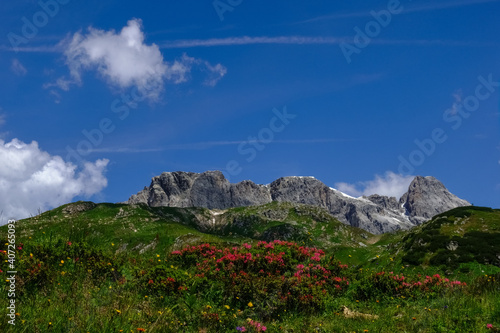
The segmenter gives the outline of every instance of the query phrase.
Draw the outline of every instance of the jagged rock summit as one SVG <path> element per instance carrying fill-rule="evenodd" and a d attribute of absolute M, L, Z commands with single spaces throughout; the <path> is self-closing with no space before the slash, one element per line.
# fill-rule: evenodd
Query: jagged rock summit
<path fill-rule="evenodd" d="M 275 201 L 305 204 L 324 208 L 333 216 L 345 224 L 361 228 L 375 234 L 410 228 L 430 219 L 435 215 L 453 208 L 471 205 L 466 201 L 461 199 L 452 194 L 435 177 L 415 177 L 406 193 L 398 200 L 394 197 L 388 197 L 375 194 L 367 197 L 354 198 L 328 186 L 313 177 L 282 177 L 267 185 L 260 185 L 247 180 L 237 183 L 230 183 L 220 171 L 210 171 L 199 173 L 176 171 L 178 172 L 166 172 L 153 178 L 149 187 L 130 197 L 127 203 L 132 204 L 143 203 L 153 207 L 165 206 L 174 207 L 202 207 L 210 209 L 224 209 L 244 206 L 261 205 Z"/>
<path fill-rule="evenodd" d="M 429 177 L 416 176 L 411 183 L 408 190 L 400 199 L 400 203 L 406 210 L 411 221 L 416 224 L 420 224 L 430 219 L 434 216 L 448 210 L 463 206 L 470 206 L 471 204 L 465 200 L 461 199 L 449 192 L 443 184 L 435 178 L 428 176 Z"/>

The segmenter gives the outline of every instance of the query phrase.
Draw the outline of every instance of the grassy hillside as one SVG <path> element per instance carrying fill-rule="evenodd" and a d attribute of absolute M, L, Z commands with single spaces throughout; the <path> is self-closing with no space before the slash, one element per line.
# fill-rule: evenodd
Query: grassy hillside
<path fill-rule="evenodd" d="M 373 235 L 361 229 L 345 225 L 334 218 L 324 209 L 316 207 L 298 204 L 274 202 L 260 206 L 244 207 L 229 209 L 221 216 L 221 220 L 228 225 L 223 229 L 223 234 L 231 233 L 245 235 L 252 238 L 270 241 L 276 239 L 292 240 L 315 246 L 328 247 L 343 246 L 358 247 L 360 242 L 364 242 Z"/>
<path fill-rule="evenodd" d="M 500 211 L 474 207 L 461 208 L 440 215 L 411 231 L 374 236 L 362 230 L 343 225 L 322 209 L 301 205 L 282 203 L 217 211 L 198 208 L 153 208 L 142 205 L 100 204 L 79 201 L 16 223 L 16 326 L 9 325 L 6 319 L 0 321 L 0 332 L 259 332 L 308 332 L 488 332 L 500 327 L 500 270 L 490 255 L 500 251 L 500 242 L 492 242 L 498 234 Z M 7 277 L 7 226 L 0 228 L 2 257 L 1 276 Z M 7 295 L 0 301 L 2 318 L 6 318 Z M 453 260 L 444 266 L 437 259 L 446 255 Z M 451 241 L 459 243 L 455 250 L 445 249 Z M 2 286 L 6 295 L 9 284 L 2 278 Z M 474 242 L 478 236 L 481 232 L 482 243 Z"/>
<path fill-rule="evenodd" d="M 253 239 L 258 240 L 269 240 L 280 239 L 297 241 L 305 245 L 326 247 L 337 246 L 360 246 L 359 242 L 364 241 L 373 235 L 360 229 L 347 226 L 338 221 L 322 209 L 305 205 L 273 202 L 262 206 L 235 208 L 224 211 L 212 212 L 208 209 L 198 208 L 149 207 L 145 205 L 107 204 L 95 204 L 91 202 L 79 202 L 59 207 L 35 217 L 18 222 L 20 237 L 29 237 L 39 243 L 50 243 L 57 239 L 85 242 L 97 249 L 106 249 L 110 243 L 121 244 L 119 251 L 143 251 L 148 245 L 162 252 L 171 250 L 173 245 L 179 246 L 183 238 L 195 240 L 199 242 L 235 242 L 239 243 Z"/>
<path fill-rule="evenodd" d="M 403 248 L 406 253 L 403 258 L 405 262 L 415 265 L 421 264 L 446 267 L 454 270 L 462 263 L 476 262 L 495 265 L 500 267 L 500 210 L 482 207 L 460 207 L 436 216 L 430 221 L 414 229 L 403 238 Z"/>

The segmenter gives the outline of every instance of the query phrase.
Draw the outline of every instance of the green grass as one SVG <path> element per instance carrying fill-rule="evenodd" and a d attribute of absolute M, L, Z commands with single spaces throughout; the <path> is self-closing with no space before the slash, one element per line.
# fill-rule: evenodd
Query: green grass
<path fill-rule="evenodd" d="M 235 327 L 245 325 L 248 329 L 247 317 L 260 322 L 271 332 L 486 332 L 486 323 L 500 328 L 500 267 L 473 259 L 459 263 L 453 268 L 432 264 L 430 259 L 418 265 L 408 263 L 405 258 L 418 238 L 429 237 L 430 242 L 438 236 L 449 237 L 455 233 L 452 227 L 465 229 L 461 239 L 474 232 L 487 232 L 489 236 L 497 234 L 500 212 L 483 208 L 469 207 L 450 211 L 411 231 L 382 235 L 373 245 L 368 242 L 374 236 L 361 230 L 345 226 L 319 209 L 283 203 L 274 203 L 262 206 L 231 209 L 216 218 L 225 223 L 235 218 L 261 221 L 256 225 L 249 224 L 249 229 L 205 230 L 204 221 L 213 217 L 208 210 L 194 208 L 152 208 L 142 205 L 99 204 L 92 209 L 73 213 L 67 211 L 79 204 L 67 205 L 17 223 L 16 241 L 25 245 L 17 253 L 17 306 L 16 327 L 8 325 L 6 315 L 7 295 L 0 300 L 0 332 L 138 332 L 138 327 L 150 332 L 237 332 Z M 339 293 L 327 291 L 326 295 L 306 284 L 295 291 L 295 299 L 285 305 L 272 290 L 291 287 L 282 281 L 293 281 L 293 272 L 297 263 L 317 263 L 308 259 L 298 259 L 287 250 L 284 258 L 290 273 L 284 271 L 269 278 L 259 277 L 259 267 L 254 267 L 249 281 L 242 280 L 233 288 L 226 275 L 232 270 L 228 267 L 219 273 L 211 270 L 210 278 L 197 278 L 199 258 L 192 262 L 182 261 L 170 252 L 191 245 L 209 243 L 221 248 L 239 246 L 246 242 L 253 244 L 252 253 L 260 253 L 257 247 L 258 237 L 268 229 L 288 225 L 296 227 L 305 238 L 296 240 L 299 246 L 311 246 L 326 249 L 320 264 L 326 267 L 339 261 L 348 265 L 347 269 L 332 272 L 347 279 L 350 285 Z M 382 271 L 405 276 L 407 281 L 417 281 L 438 274 L 444 278 L 466 282 L 465 287 L 406 294 L 393 290 L 385 291 L 384 283 L 378 285 L 374 276 Z M 166 280 L 170 276 L 180 283 L 168 289 L 154 289 L 148 281 Z M 345 318 L 342 311 L 344 306 L 359 313 L 376 315 L 379 319 Z M 299 297 L 316 292 L 320 294 L 313 305 L 303 306 Z M 5 250 L 7 228 L 0 228 L 1 249 Z M 6 267 L 2 265 L 2 288 L 5 296 L 7 284 L 4 279 Z M 263 260 L 262 270 L 272 272 L 270 266 Z M 471 253 L 477 250 L 474 243 L 466 249 Z"/>
<path fill-rule="evenodd" d="M 274 202 L 260 206 L 240 207 L 228 209 L 220 218 L 227 225 L 217 234 L 234 234 L 257 239 L 264 239 L 268 233 L 278 234 L 283 239 L 293 240 L 309 246 L 320 246 L 325 248 L 336 247 L 340 245 L 356 247 L 372 235 L 366 231 L 348 226 L 335 219 L 324 209 L 305 205 L 282 202 Z"/>
<path fill-rule="evenodd" d="M 498 248 L 500 241 L 500 210 L 494 210 L 490 208 L 470 206 L 457 208 L 436 216 L 430 221 L 412 230 L 403 239 L 405 254 L 403 258 L 405 262 L 412 264 L 421 264 L 448 267 L 456 269 L 460 263 L 466 263 L 475 261 L 500 266 L 500 260 Z"/>

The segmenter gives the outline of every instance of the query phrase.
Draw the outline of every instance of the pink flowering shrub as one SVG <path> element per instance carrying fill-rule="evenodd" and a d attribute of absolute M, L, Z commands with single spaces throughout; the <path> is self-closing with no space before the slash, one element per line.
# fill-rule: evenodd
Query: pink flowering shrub
<path fill-rule="evenodd" d="M 181 294 L 188 289 L 187 285 L 187 276 L 180 271 L 162 264 L 147 270 L 139 270 L 136 274 L 140 284 L 146 288 L 148 294 L 153 294 L 155 293 L 163 295 Z"/>
<path fill-rule="evenodd" d="M 195 277 L 198 281 L 195 285 L 202 289 L 207 287 L 216 280 L 221 286 L 221 302 L 231 303 L 237 307 L 243 307 L 249 302 L 256 304 L 255 311 L 260 311 L 263 317 L 268 317 L 285 309 L 310 312 L 317 311 L 323 308 L 326 297 L 339 294 L 345 291 L 349 283 L 346 278 L 338 275 L 347 266 L 337 262 L 328 262 L 323 251 L 319 249 L 301 246 L 293 242 L 275 240 L 271 242 L 260 241 L 254 246 L 246 243 L 240 246 L 221 248 L 208 244 L 188 247 L 180 251 L 172 251 L 172 258 L 176 264 L 186 268 L 195 267 Z"/>
<path fill-rule="evenodd" d="M 356 298 L 365 300 L 370 298 L 395 297 L 418 297 L 431 294 L 440 293 L 455 288 L 460 288 L 466 286 L 466 282 L 454 281 L 442 277 L 438 274 L 431 276 L 413 278 L 409 278 L 401 274 L 395 274 L 382 271 L 367 276 L 363 279 L 359 280 L 356 286 Z"/>
<path fill-rule="evenodd" d="M 249 327 L 254 329 L 249 330 L 251 331 L 249 332 L 263 332 L 267 330 L 267 327 L 260 323 L 251 319 L 249 319 L 248 322 Z"/>

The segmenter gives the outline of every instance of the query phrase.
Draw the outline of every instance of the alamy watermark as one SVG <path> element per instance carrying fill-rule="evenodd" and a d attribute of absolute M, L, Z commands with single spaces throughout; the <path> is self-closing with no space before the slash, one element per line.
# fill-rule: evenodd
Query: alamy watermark
<path fill-rule="evenodd" d="M 469 118 L 471 114 L 479 109 L 481 101 L 487 100 L 496 90 L 500 85 L 500 81 L 494 81 L 491 73 L 486 78 L 482 76 L 478 77 L 479 84 L 476 87 L 473 94 L 469 95 L 458 103 L 455 103 L 453 107 L 444 111 L 443 116 L 444 122 L 451 124 L 451 129 L 455 131 L 462 127 L 463 120 Z M 399 174 L 413 174 L 415 168 L 421 166 L 425 161 L 429 157 L 435 152 L 438 145 L 444 143 L 448 138 L 448 136 L 443 128 L 439 127 L 432 130 L 430 137 L 420 140 L 416 139 L 414 142 L 417 147 L 406 157 L 399 155 L 398 159 L 400 163 L 398 169 Z"/>

